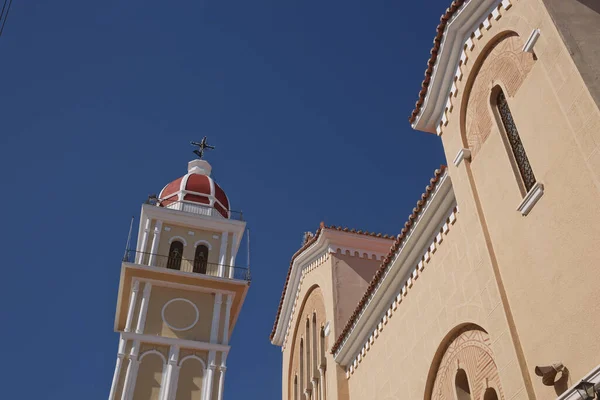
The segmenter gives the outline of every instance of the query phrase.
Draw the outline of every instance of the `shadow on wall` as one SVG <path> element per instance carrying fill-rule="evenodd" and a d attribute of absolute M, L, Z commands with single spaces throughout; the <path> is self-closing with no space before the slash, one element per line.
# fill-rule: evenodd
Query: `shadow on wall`
<path fill-rule="evenodd" d="M 600 2 L 597 0 L 577 0 L 577 1 L 591 9 L 600 14 Z"/>

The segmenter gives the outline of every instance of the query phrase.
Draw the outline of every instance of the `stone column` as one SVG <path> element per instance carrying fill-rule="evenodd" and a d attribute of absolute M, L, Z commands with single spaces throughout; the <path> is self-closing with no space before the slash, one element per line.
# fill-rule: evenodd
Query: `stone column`
<path fill-rule="evenodd" d="M 179 357 L 179 347 L 173 344 L 170 349 L 167 367 L 166 374 L 164 393 L 163 400 L 170 400 L 174 399 L 177 387 L 177 379 L 178 377 L 176 371 L 178 372 L 179 367 L 177 365 Z"/>
<path fill-rule="evenodd" d="M 226 300 L 226 311 L 224 323 L 223 336 L 222 344 L 226 345 L 228 344 L 229 336 L 229 327 L 230 313 L 233 299 L 233 295 L 227 295 Z"/>
<path fill-rule="evenodd" d="M 323 364 L 319 366 L 320 378 L 320 390 L 321 394 L 320 396 L 320 400 L 326 400 L 326 383 L 325 374 L 326 368 L 324 364 Z"/>
<path fill-rule="evenodd" d="M 219 257 L 218 276 L 221 277 L 225 277 L 226 259 L 227 246 L 228 242 L 228 237 L 229 233 L 227 232 L 222 232 L 221 237 L 220 253 Z"/>
<path fill-rule="evenodd" d="M 122 364 L 125 357 L 125 348 L 126 342 L 121 335 L 120 337 L 117 358 L 111 388 L 109 394 L 109 400 L 115 400 L 116 392 L 121 371 Z"/>
<path fill-rule="evenodd" d="M 215 293 L 215 297 L 213 311 L 210 339 L 210 343 L 217 343 L 220 318 L 222 301 L 222 293 Z"/>
<path fill-rule="evenodd" d="M 204 400 L 212 400 L 212 389 L 214 376 L 214 372 L 216 368 L 215 361 L 216 352 L 213 350 L 209 351 L 207 372 L 206 381 L 205 395 Z"/>
<path fill-rule="evenodd" d="M 162 227 L 162 221 L 158 220 L 157 219 L 156 224 L 156 225 L 154 229 L 154 233 L 151 250 L 150 252 L 149 265 L 151 266 L 155 266 L 156 262 L 156 254 L 158 250 L 158 248 Z"/>
<path fill-rule="evenodd" d="M 144 330 L 147 312 L 148 305 L 152 286 L 150 282 L 146 282 L 144 287 L 143 296 L 141 301 L 140 312 L 136 329 L 136 334 L 142 334 Z"/>
<path fill-rule="evenodd" d="M 121 398 L 121 400 L 128 400 L 132 399 L 135 387 L 138 369 L 139 369 L 139 365 L 138 354 L 140 345 L 138 340 L 134 340 L 129 356 L 129 361 L 125 377 L 125 381 Z"/>
<path fill-rule="evenodd" d="M 151 220 L 148 218 L 146 218 L 145 221 L 143 233 L 137 255 L 136 259 L 136 263 L 139 264 L 143 264 L 144 256 L 147 251 L 148 234 L 149 234 Z"/>
<path fill-rule="evenodd" d="M 222 400 L 223 398 L 224 386 L 225 373 L 227 368 L 226 367 L 226 361 L 227 353 L 223 352 L 221 356 L 222 360 L 221 359 L 221 364 L 219 368 L 220 374 L 219 378 L 218 399 L 216 400 Z"/>
<path fill-rule="evenodd" d="M 313 377 L 311 381 L 312 385 L 312 393 L 314 393 L 314 400 L 318 400 L 319 399 L 318 384 L 318 379 L 315 377 Z"/>
<path fill-rule="evenodd" d="M 132 291 L 131 291 L 129 307 L 124 332 L 130 332 L 133 320 L 135 305 L 137 301 L 137 297 L 139 290 L 139 281 L 134 279 L 132 286 Z"/>
<path fill-rule="evenodd" d="M 235 275 L 234 276 L 235 272 L 236 252 L 235 253 L 234 250 L 233 246 L 237 243 L 237 233 L 233 233 L 232 236 L 232 247 L 229 265 L 229 269 L 228 274 L 227 273 L 228 278 L 233 279 Z"/>
<path fill-rule="evenodd" d="M 312 392 L 310 388 L 306 388 L 304 391 L 305 397 L 306 400 L 312 400 L 311 394 Z"/>

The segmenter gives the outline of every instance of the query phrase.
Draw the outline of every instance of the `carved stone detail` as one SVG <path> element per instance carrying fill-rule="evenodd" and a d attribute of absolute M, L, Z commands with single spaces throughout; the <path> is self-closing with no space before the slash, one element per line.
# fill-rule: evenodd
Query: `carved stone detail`
<path fill-rule="evenodd" d="M 486 332 L 470 327 L 458 332 L 445 351 L 437 371 L 432 392 L 432 400 L 453 400 L 455 391 L 455 377 L 459 367 L 466 371 L 471 391 L 471 399 L 481 399 L 489 384 L 496 389 L 500 400 L 505 399 L 501 386 L 497 368 L 490 345 L 489 337 Z"/>
<path fill-rule="evenodd" d="M 507 97 L 513 97 L 524 81 L 533 66 L 535 61 L 532 54 L 522 51 L 522 40 L 516 35 L 504 37 L 489 49 L 481 62 L 479 69 L 473 71 L 475 77 L 467 101 L 465 121 L 465 130 L 468 147 L 471 151 L 471 156 L 473 160 L 491 132 L 493 119 L 490 113 L 490 89 L 496 82 L 503 82 Z"/>

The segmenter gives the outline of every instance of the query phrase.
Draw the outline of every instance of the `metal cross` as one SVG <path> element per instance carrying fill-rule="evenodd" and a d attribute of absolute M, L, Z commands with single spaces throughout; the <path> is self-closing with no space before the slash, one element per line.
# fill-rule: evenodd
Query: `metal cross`
<path fill-rule="evenodd" d="M 196 142 L 192 141 L 190 145 L 197 146 L 200 148 L 193 151 L 200 159 L 202 159 L 204 152 L 205 149 L 215 149 L 215 147 L 207 144 L 206 139 L 207 141 L 206 135 L 202 140 L 201 142 Z"/>

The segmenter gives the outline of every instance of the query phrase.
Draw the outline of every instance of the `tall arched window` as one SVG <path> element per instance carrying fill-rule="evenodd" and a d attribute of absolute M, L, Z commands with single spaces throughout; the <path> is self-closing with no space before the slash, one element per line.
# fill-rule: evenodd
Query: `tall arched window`
<path fill-rule="evenodd" d="M 455 384 L 456 390 L 457 400 L 471 400 L 471 394 L 468 379 L 466 373 L 463 369 L 458 369 L 455 379 Z"/>
<path fill-rule="evenodd" d="M 300 370 L 299 385 L 300 395 L 302 398 L 302 394 L 304 390 L 304 386 L 305 382 L 304 377 L 305 372 L 304 369 L 304 342 L 302 338 L 301 338 L 300 342 L 299 351 L 299 372 Z"/>
<path fill-rule="evenodd" d="M 515 123 L 506 98 L 502 90 L 499 90 L 496 98 L 496 106 L 510 147 L 512 151 L 513 160 L 517 167 L 521 180 L 526 192 L 527 192 L 536 184 L 536 179 L 530 164 Z"/>
<path fill-rule="evenodd" d="M 208 246 L 201 244 L 196 247 L 193 268 L 193 272 L 198 273 L 206 274 L 207 270 L 208 254 Z"/>
<path fill-rule="evenodd" d="M 318 349 L 317 326 L 317 318 L 316 313 L 313 313 L 312 320 L 312 341 L 313 345 L 312 354 L 312 371 L 313 377 L 317 377 L 319 373 L 318 370 L 319 363 L 318 356 Z"/>
<path fill-rule="evenodd" d="M 499 398 L 494 388 L 489 388 L 485 391 L 483 400 L 499 400 Z"/>
<path fill-rule="evenodd" d="M 293 392 L 294 400 L 299 400 L 298 391 L 298 375 L 296 374 L 294 378 L 294 385 Z"/>
<path fill-rule="evenodd" d="M 176 240 L 171 243 L 169 251 L 169 255 L 167 264 L 167 268 L 171 269 L 180 270 L 181 266 L 183 251 L 184 246 L 182 242 Z"/>
<path fill-rule="evenodd" d="M 312 375 L 311 368 L 311 348 L 310 333 L 311 335 L 310 328 L 310 318 L 307 318 L 306 323 L 306 385 L 305 389 L 311 387 L 311 379 Z"/>

